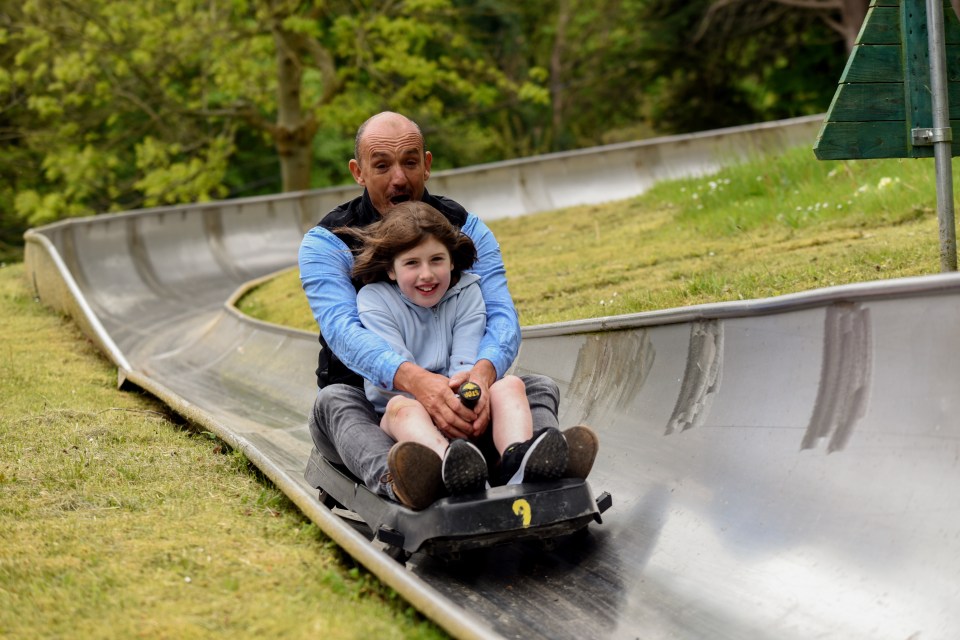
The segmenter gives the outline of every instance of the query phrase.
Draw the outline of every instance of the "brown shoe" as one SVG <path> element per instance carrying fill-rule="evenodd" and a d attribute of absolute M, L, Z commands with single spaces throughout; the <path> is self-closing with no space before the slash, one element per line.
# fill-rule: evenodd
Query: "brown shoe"
<path fill-rule="evenodd" d="M 439 498 L 443 487 L 441 473 L 441 459 L 433 450 L 419 443 L 407 441 L 395 444 L 389 451 L 387 463 L 391 478 L 391 486 L 398 501 L 411 509 L 420 510 L 429 506 Z"/>
<path fill-rule="evenodd" d="M 590 427 L 583 425 L 578 425 L 563 431 L 568 447 L 568 461 L 564 477 L 573 477 L 586 479 L 592 469 L 597 453 L 599 445 L 598 435 Z"/>

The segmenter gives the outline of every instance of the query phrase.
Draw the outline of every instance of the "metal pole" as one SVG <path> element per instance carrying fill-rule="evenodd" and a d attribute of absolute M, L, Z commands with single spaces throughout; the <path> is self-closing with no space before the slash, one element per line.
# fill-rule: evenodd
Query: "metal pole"
<path fill-rule="evenodd" d="M 934 157 L 935 155 L 938 212 L 940 241 L 940 260 L 941 272 L 957 271 L 957 254 L 953 194 L 952 165 L 952 130 L 950 126 L 943 24 L 943 0 L 926 0 L 932 99 Z"/>

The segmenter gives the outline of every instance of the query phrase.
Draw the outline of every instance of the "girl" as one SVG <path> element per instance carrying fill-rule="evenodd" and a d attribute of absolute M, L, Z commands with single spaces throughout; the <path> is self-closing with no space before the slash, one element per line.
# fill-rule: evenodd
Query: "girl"
<path fill-rule="evenodd" d="M 391 208 L 379 222 L 360 229 L 337 229 L 361 240 L 364 245 L 354 262 L 353 277 L 366 285 L 358 293 L 358 312 L 365 327 L 381 335 L 396 351 L 427 370 L 449 377 L 454 390 L 464 383 L 476 360 L 479 343 L 485 329 L 485 309 L 476 274 L 466 273 L 477 257 L 473 242 L 430 205 L 412 200 Z M 532 434 L 532 420 L 523 380 L 508 374 L 490 387 L 492 445 L 500 457 L 494 485 L 559 478 L 567 465 L 567 444 L 562 434 L 552 427 Z M 381 417 L 381 428 L 399 443 L 411 443 L 431 449 L 442 461 L 440 472 L 443 484 L 451 495 L 480 491 L 488 486 L 488 467 L 483 454 L 473 442 L 456 438 L 451 442 L 436 428 L 424 406 L 410 396 L 384 390 L 365 380 L 365 393 Z"/>

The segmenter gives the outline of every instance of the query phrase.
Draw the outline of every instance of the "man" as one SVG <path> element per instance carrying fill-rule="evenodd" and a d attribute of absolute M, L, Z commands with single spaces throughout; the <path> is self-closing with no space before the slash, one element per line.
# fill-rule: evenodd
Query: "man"
<path fill-rule="evenodd" d="M 520 324 L 509 293 L 498 243 L 484 223 L 451 199 L 429 195 L 425 187 L 433 161 L 417 125 L 400 114 L 385 111 L 370 118 L 357 131 L 354 159 L 349 162 L 350 171 L 365 193 L 333 210 L 304 237 L 299 254 L 302 285 L 319 326 L 322 347 L 317 375 L 320 389 L 309 421 L 310 433 L 319 452 L 330 461 L 344 465 L 374 491 L 417 509 L 430 505 L 440 494 L 440 475 L 432 451 L 398 446 L 379 428 L 379 418 L 364 395 L 363 378 L 385 389 L 409 392 L 426 408 L 439 430 L 450 438 L 475 438 L 485 432 L 491 416 L 486 391 L 512 365 L 520 346 Z M 350 279 L 355 241 L 331 232 L 340 227 L 362 227 L 376 221 L 393 206 L 407 200 L 422 200 L 436 208 L 475 242 L 478 258 L 472 271 L 481 277 L 480 285 L 487 311 L 487 322 L 477 361 L 467 378 L 481 386 L 481 400 L 473 410 L 463 405 L 454 392 L 463 380 L 452 380 L 426 370 L 400 356 L 385 341 L 363 327 L 356 308 L 356 287 Z M 524 376 L 535 430 L 557 425 L 559 393 L 554 381 L 542 376 Z M 569 451 L 568 475 L 587 477 L 597 450 L 596 435 L 586 427 L 575 427 L 565 433 Z"/>

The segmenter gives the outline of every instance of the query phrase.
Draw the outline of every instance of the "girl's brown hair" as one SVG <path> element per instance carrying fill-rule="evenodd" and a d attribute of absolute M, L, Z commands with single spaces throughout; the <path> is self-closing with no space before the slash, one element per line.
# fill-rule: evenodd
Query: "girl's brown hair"
<path fill-rule="evenodd" d="M 438 211 L 428 204 L 418 201 L 407 201 L 391 208 L 381 220 L 362 228 L 337 228 L 334 233 L 347 235 L 358 239 L 363 245 L 355 260 L 352 275 L 364 284 L 390 280 L 387 271 L 392 268 L 396 256 L 415 247 L 431 236 L 445 246 L 450 254 L 453 267 L 451 285 L 457 282 L 462 271 L 471 268 L 477 257 L 475 247 L 471 239 L 454 226 Z"/>

